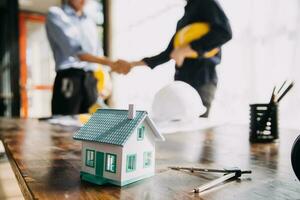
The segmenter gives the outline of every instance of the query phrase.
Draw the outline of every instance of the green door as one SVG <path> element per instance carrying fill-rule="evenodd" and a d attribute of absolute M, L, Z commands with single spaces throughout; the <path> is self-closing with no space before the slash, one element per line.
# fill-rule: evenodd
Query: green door
<path fill-rule="evenodd" d="M 96 152 L 96 175 L 100 177 L 103 177 L 104 159 L 104 153 L 102 152 Z"/>

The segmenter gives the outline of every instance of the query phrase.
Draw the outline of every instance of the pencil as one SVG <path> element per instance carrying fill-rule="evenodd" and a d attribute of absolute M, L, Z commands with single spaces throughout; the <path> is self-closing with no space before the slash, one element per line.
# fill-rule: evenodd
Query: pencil
<path fill-rule="evenodd" d="M 291 82 L 290 84 L 278 99 L 276 102 L 279 103 L 282 98 L 287 94 L 294 85 L 294 82 Z"/>
<path fill-rule="evenodd" d="M 274 86 L 271 97 L 269 104 L 271 104 L 275 102 L 275 94 L 276 86 Z"/>
<path fill-rule="evenodd" d="M 288 80 L 285 80 L 279 89 L 277 93 L 277 96 L 279 94 L 285 85 L 287 81 Z"/>

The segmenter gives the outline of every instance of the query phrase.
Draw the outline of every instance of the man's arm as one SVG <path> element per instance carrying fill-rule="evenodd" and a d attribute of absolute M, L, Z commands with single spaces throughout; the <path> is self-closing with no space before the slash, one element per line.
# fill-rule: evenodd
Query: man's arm
<path fill-rule="evenodd" d="M 143 58 L 142 60 L 138 61 L 128 62 L 124 60 L 119 60 L 114 63 L 113 62 L 112 68 L 114 68 L 114 70 L 120 73 L 127 74 L 131 69 L 131 68 L 139 66 L 147 66 L 151 68 L 155 68 L 156 66 L 166 62 L 170 60 L 170 55 L 172 51 L 173 47 L 173 37 L 167 48 L 162 52 L 157 55 L 150 57 Z"/>
<path fill-rule="evenodd" d="M 104 57 L 95 56 L 91 54 L 87 53 L 81 53 L 76 56 L 82 61 L 84 61 L 88 62 L 101 64 L 109 66 L 112 66 L 113 65 L 113 61 L 112 61 L 106 57 L 102 56 Z"/>
<path fill-rule="evenodd" d="M 170 56 L 171 53 L 173 49 L 173 37 L 169 43 L 166 49 L 162 52 L 154 56 L 150 57 L 143 58 L 142 60 L 137 62 L 133 62 L 134 65 L 135 63 L 135 66 L 140 65 L 143 63 L 150 67 L 150 68 L 154 68 L 158 65 L 162 64 L 169 61 L 171 59 Z"/>
<path fill-rule="evenodd" d="M 54 10 L 50 10 L 47 17 L 46 26 L 47 33 L 48 37 L 52 39 L 66 55 L 72 56 L 79 59 L 80 61 L 84 61 L 88 62 L 101 64 L 105 65 L 112 66 L 113 62 L 109 59 L 106 57 L 102 57 L 90 54 L 90 53 L 84 51 L 81 46 L 80 42 L 74 37 L 74 33 L 72 33 L 72 29 L 68 29 L 62 18 L 64 14 L 62 10 L 59 10 L 59 8 L 54 8 Z"/>

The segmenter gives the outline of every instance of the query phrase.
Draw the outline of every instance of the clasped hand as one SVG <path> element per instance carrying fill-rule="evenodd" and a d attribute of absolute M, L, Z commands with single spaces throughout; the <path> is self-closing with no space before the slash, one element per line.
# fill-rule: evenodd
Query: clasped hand
<path fill-rule="evenodd" d="M 188 45 L 188 46 L 181 47 L 173 49 L 173 50 L 170 55 L 171 58 L 175 60 L 177 68 L 183 67 L 182 66 L 185 59 L 186 58 L 192 55 L 197 55 L 197 52 L 194 50 Z"/>
<path fill-rule="evenodd" d="M 118 59 L 118 60 L 112 63 L 110 67 L 111 67 L 112 71 L 122 74 L 128 74 L 133 66 L 132 65 L 131 63 L 121 59 Z"/>

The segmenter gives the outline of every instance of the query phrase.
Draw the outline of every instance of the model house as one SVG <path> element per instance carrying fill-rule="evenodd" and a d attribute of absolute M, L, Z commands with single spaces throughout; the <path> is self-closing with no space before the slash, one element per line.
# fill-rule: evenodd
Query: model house
<path fill-rule="evenodd" d="M 82 141 L 82 158 L 81 179 L 90 182 L 101 185 L 107 183 L 123 186 L 128 184 L 154 175 L 155 169 L 155 140 L 159 140 L 163 141 L 164 137 L 159 133 L 153 122 L 149 117 L 146 111 L 135 111 L 134 106 L 130 105 L 128 110 L 101 109 L 97 110 L 86 124 L 74 135 L 73 139 Z"/>

